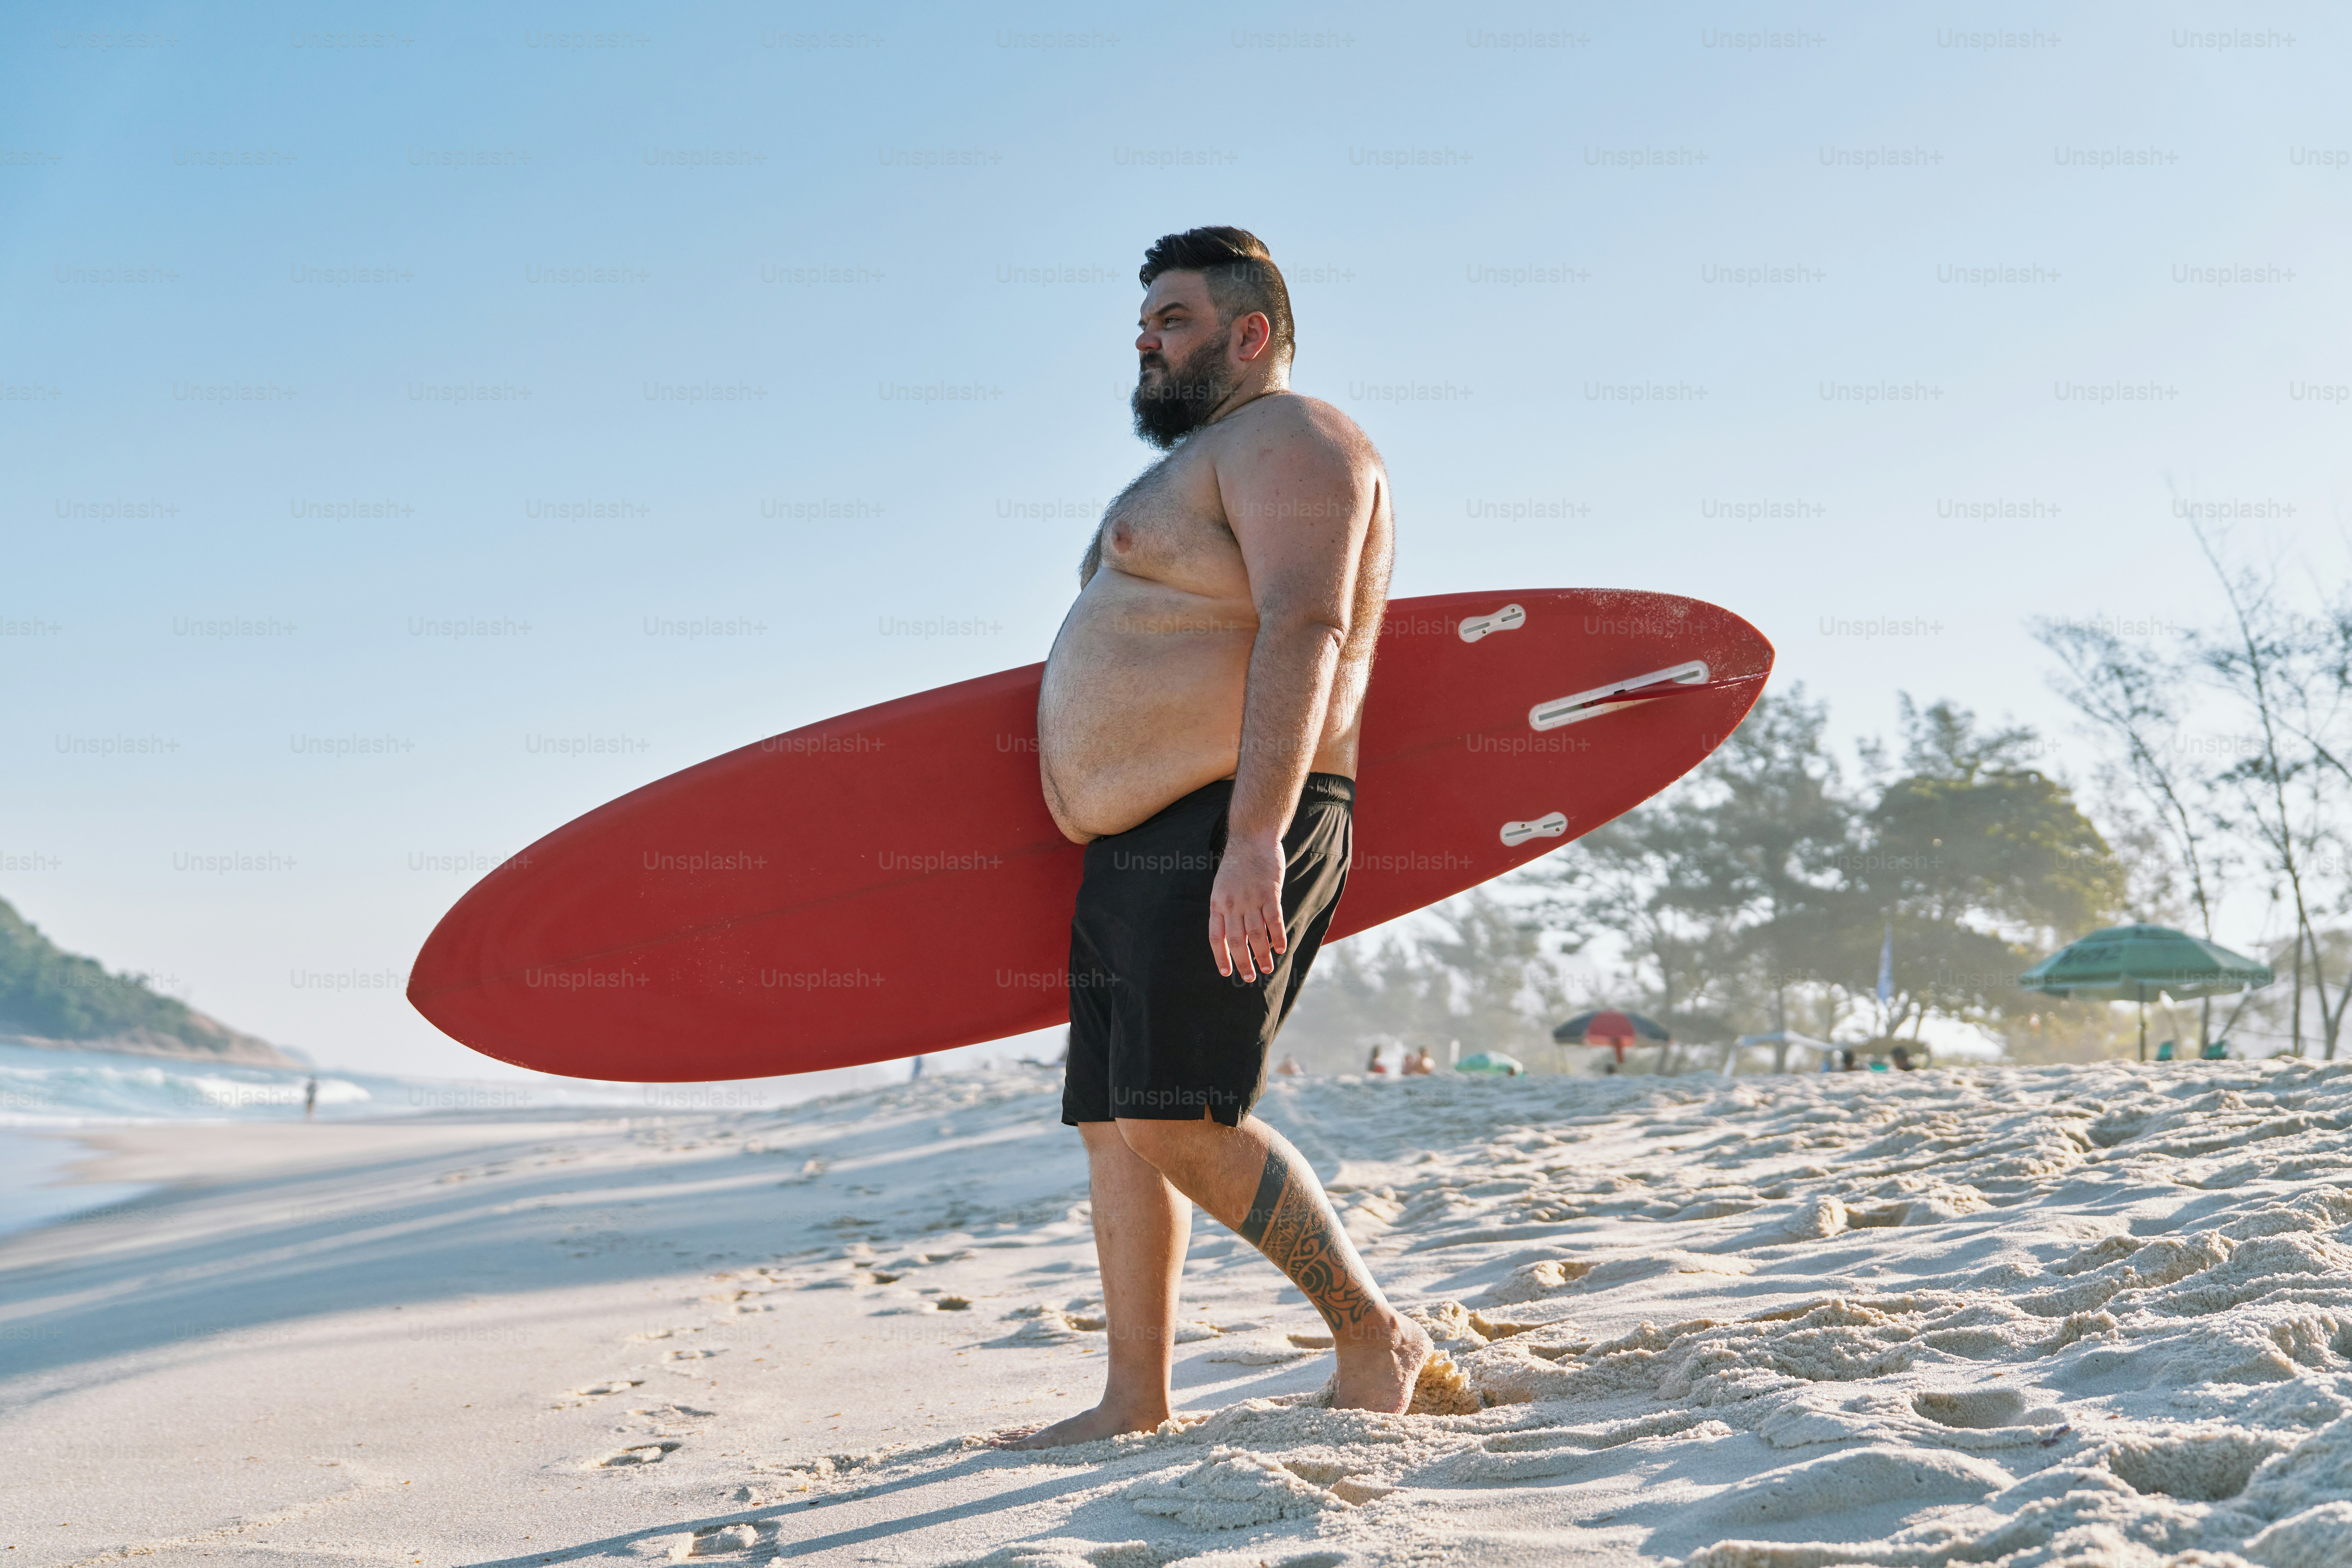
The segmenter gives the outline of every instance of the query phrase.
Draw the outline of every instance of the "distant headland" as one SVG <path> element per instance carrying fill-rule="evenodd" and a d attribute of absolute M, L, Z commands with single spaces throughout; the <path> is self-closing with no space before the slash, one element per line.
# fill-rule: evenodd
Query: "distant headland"
<path fill-rule="evenodd" d="M 0 1044 L 57 1049 L 92 1050 L 295 1068 L 310 1067 L 307 1058 L 235 1029 L 152 987 L 144 975 L 109 973 L 98 961 L 62 952 L 4 900 L 0 900 Z"/>

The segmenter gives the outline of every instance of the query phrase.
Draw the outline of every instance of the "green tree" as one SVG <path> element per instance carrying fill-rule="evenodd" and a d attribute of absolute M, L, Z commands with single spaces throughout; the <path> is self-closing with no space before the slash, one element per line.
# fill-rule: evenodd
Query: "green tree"
<path fill-rule="evenodd" d="M 1765 695 L 1725 743 L 1693 774 L 1660 797 L 1546 858 L 1527 875 L 1543 889 L 1546 917 L 1572 932 L 1612 932 L 1641 994 L 1631 1000 L 1659 1016 L 1681 1038 L 1724 1040 L 1748 1026 L 1790 1028 L 1792 1003 L 1821 989 L 1842 954 L 1841 933 L 1853 918 L 1841 882 L 1841 865 L 1854 848 L 1855 810 L 1825 745 L 1826 709 L 1806 701 L 1801 686 L 1788 696 Z"/>
<path fill-rule="evenodd" d="M 2032 1003 L 2013 984 L 2034 955 L 2028 944 L 2096 920 L 2117 900 L 2120 879 L 2113 856 L 2063 785 L 2030 766 L 2040 739 L 2025 727 L 1982 728 L 1968 710 L 1942 701 L 1923 710 L 1902 699 L 1902 765 L 1872 801 L 1849 792 L 1825 743 L 1826 711 L 1799 691 L 1765 697 L 1715 756 L 1667 794 L 1549 858 L 1528 874 L 1543 889 L 1546 915 L 1584 938 L 1611 932 L 1653 1009 L 1717 1032 L 1794 1028 L 1825 1037 L 1863 1015 L 1877 1032 L 1900 1024 L 1915 1034 L 1929 1014 L 1984 1022 Z M 1893 925 L 1899 989 L 1888 1017 L 1878 1016 L 1874 1001 L 1882 933 Z"/>
<path fill-rule="evenodd" d="M 2034 732 L 2019 727 L 1980 732 L 1971 713 L 1944 701 L 1921 711 L 1903 699 L 1906 773 L 1888 784 L 1863 822 L 1868 847 L 1853 864 L 1853 894 L 1876 918 L 1847 961 L 1857 990 L 1874 985 L 1879 921 L 1893 924 L 1900 986 L 1887 1027 L 1916 1030 L 1929 1014 L 1981 1023 L 2048 1005 L 2017 990 L 2014 977 L 2042 950 L 2104 921 L 2122 902 L 2124 878 L 2108 846 L 2076 805 L 2068 786 L 2023 763 L 2038 749 Z"/>
<path fill-rule="evenodd" d="M 1519 874 L 1538 889 L 1537 918 L 1580 946 L 1592 933 L 1610 932 L 1630 969 L 1633 997 L 1621 999 L 1675 1026 L 1683 1017 L 1717 1010 L 1728 1000 L 1734 966 L 1726 925 L 1706 908 L 1696 868 L 1706 856 L 1692 851 L 1704 823 L 1671 803 L 1643 807 L 1602 826 Z"/>
<path fill-rule="evenodd" d="M 2116 859 L 2063 784 L 2029 765 L 2041 745 L 2031 729 L 1979 727 L 1972 714 L 1948 702 L 1901 708 L 1905 744 L 1899 773 L 1869 800 L 1849 790 L 1825 742 L 1827 711 L 1798 690 L 1765 696 L 1715 755 L 1659 797 L 1515 874 L 1507 892 L 1477 891 L 1441 908 L 1417 936 L 1339 943 L 1321 962 L 1283 1041 L 1322 1070 L 1358 1070 L 1372 1043 L 1442 1047 L 1449 1037 L 1543 1060 L 1543 1026 L 1570 1006 L 1542 932 L 1548 928 L 1574 950 L 1599 936 L 1627 971 L 1606 999 L 1653 1014 L 1688 1043 L 1720 1043 L 1743 1031 L 1790 1027 L 1826 1037 L 1859 1015 L 1913 1032 L 1929 1014 L 1983 1022 L 2052 1005 L 2018 991 L 2013 981 L 2053 934 L 2095 925 L 2122 896 Z M 1873 999 L 1882 931 L 1894 925 L 1899 991 L 1891 1018 L 1877 1018 Z"/>
<path fill-rule="evenodd" d="M 1761 997 L 1771 1029 L 1788 1029 L 1792 990 L 1816 984 L 1856 917 L 1841 876 L 1854 849 L 1855 807 L 1842 787 L 1838 767 L 1825 748 L 1826 705 L 1805 703 L 1801 686 L 1790 698 L 1761 700 L 1709 764 L 1714 800 L 1692 814 L 1703 837 L 1693 868 L 1692 902 L 1728 930 L 1728 949 L 1741 967 L 1746 994 L 1725 999 L 1734 1008 Z"/>

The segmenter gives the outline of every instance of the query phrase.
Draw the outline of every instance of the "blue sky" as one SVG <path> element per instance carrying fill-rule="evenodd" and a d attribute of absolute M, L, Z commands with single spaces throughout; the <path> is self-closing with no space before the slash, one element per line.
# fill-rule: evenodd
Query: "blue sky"
<path fill-rule="evenodd" d="M 146 972 L 230 1022 L 356 1068 L 417 1074 L 488 1070 L 383 987 L 319 990 L 301 974 L 398 975 L 467 874 L 624 789 L 740 743 L 856 706 L 1042 657 L 1073 591 L 1086 520 L 1148 457 L 1125 423 L 1139 251 L 1161 231 L 1215 221 L 1253 227 L 1290 273 L 1300 329 L 1296 384 L 1358 417 L 1388 458 L 1399 517 L 1396 595 L 1552 584 L 1654 587 L 1721 602 L 1759 625 L 1848 738 L 1890 729 L 1898 689 L 2063 728 L 2025 616 L 2202 621 L 2210 594 L 2168 490 L 2256 505 L 2244 543 L 2295 570 L 2341 574 L 2352 418 L 2347 16 L 2318 5 L 1500 8 L 1481 26 L 1429 8 L 568 7 L 555 19 L 408 4 L 348 15 L 272 6 L 16 7 L 0 59 L 0 892 L 67 946 Z M 545 736 L 601 737 L 598 755 L 551 752 Z M 910 637 L 890 624 L 938 618 L 970 631 Z"/>

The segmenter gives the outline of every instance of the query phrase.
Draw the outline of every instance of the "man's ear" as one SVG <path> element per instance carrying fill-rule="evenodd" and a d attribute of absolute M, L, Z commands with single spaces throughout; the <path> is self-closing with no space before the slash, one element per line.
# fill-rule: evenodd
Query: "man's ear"
<path fill-rule="evenodd" d="M 1255 363 L 1266 353 L 1271 344 L 1271 323 L 1265 313 L 1254 311 L 1244 316 L 1236 322 L 1234 341 L 1236 356 L 1243 363 Z"/>

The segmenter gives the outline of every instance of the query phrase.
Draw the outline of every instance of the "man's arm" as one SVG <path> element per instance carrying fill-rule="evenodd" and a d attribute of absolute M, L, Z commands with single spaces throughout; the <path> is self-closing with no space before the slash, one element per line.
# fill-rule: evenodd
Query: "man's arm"
<path fill-rule="evenodd" d="M 1285 862 L 1281 843 L 1318 747 L 1350 621 L 1355 579 L 1377 498 L 1377 480 L 1335 413 L 1298 401 L 1282 408 L 1217 465 L 1224 513 L 1243 554 L 1259 624 L 1247 672 L 1243 728 L 1225 847 L 1212 894 L 1209 939 L 1220 973 L 1255 980 L 1287 945 L 1280 905 Z"/>

